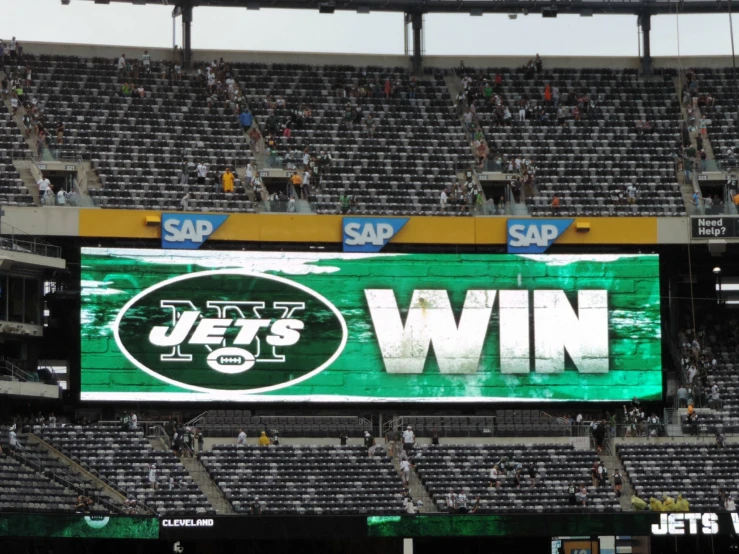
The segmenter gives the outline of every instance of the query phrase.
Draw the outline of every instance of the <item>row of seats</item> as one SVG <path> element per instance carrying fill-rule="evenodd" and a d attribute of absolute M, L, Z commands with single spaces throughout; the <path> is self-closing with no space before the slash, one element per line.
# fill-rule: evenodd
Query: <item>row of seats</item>
<path fill-rule="evenodd" d="M 160 515 L 199 514 L 215 514 L 214 510 L 177 457 L 170 451 L 155 451 L 141 430 L 123 431 L 115 427 L 93 426 L 67 426 L 59 429 L 45 426 L 34 428 L 37 433 L 75 461 L 92 471 L 101 479 L 130 498 L 136 498 L 139 503 L 144 504 Z M 157 468 L 157 489 L 150 488 L 149 471 L 152 464 Z M 174 486 L 170 488 L 170 477 L 174 479 Z"/>
<path fill-rule="evenodd" d="M 214 445 L 210 451 L 198 455 L 218 486 L 237 513 L 250 513 L 256 504 L 264 514 L 384 514 L 403 513 L 402 484 L 391 463 L 382 450 L 378 450 L 370 457 L 366 448 L 359 446 L 272 446 L 266 447 L 227 445 Z"/>

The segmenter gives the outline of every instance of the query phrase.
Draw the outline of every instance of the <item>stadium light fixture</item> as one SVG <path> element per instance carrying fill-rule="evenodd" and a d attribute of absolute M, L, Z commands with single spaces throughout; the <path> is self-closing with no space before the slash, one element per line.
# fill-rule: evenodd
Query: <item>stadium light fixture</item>
<path fill-rule="evenodd" d="M 513 20 L 517 19 L 517 15 L 519 14 L 513 13 L 509 13 L 508 16 L 509 19 L 512 20 Z"/>
<path fill-rule="evenodd" d="M 364 6 L 360 5 L 359 7 L 358 5 L 357 12 L 359 14 L 368 14 L 370 13 L 370 9 L 369 6 Z"/>
<path fill-rule="evenodd" d="M 72 0 L 61 0 L 61 4 L 64 5 L 68 5 L 66 6 L 70 5 L 70 1 Z"/>
<path fill-rule="evenodd" d="M 593 11 L 591 10 L 582 10 L 580 13 L 580 17 L 593 17 Z"/>
<path fill-rule="evenodd" d="M 260 10 L 260 4 L 257 2 L 246 2 L 246 9 L 249 10 L 253 10 L 257 11 Z"/>
<path fill-rule="evenodd" d="M 324 14 L 333 14 L 335 11 L 335 7 L 336 7 L 334 2 L 325 2 L 327 3 L 323 3 L 319 4 L 319 13 Z"/>
<path fill-rule="evenodd" d="M 146 5 L 146 0 L 132 0 L 132 5 Z"/>
<path fill-rule="evenodd" d="M 94 0 L 94 3 L 97 4 L 110 4 L 110 0 Z"/>
<path fill-rule="evenodd" d="M 556 18 L 558 13 L 558 9 L 554 6 L 551 7 L 542 9 L 542 17 L 545 18 Z"/>
<path fill-rule="evenodd" d="M 713 271 L 714 275 L 720 275 L 721 271 L 721 269 L 719 266 L 715 266 L 717 267 L 714 267 L 712 271 Z"/>
<path fill-rule="evenodd" d="M 470 11 L 470 16 L 482 16 L 483 14 L 483 10 L 480 8 L 472 8 Z"/>

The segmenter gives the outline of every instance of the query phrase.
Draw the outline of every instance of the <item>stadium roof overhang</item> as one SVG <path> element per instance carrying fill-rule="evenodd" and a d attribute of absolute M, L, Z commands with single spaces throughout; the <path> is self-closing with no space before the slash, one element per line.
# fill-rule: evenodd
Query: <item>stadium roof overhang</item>
<path fill-rule="evenodd" d="M 185 6 L 238 7 L 252 9 L 299 9 L 331 11 L 351 11 L 363 13 L 381 12 L 428 13 L 466 13 L 474 15 L 481 15 L 485 13 L 540 13 L 555 9 L 560 14 L 619 14 L 624 15 L 686 13 L 725 13 L 729 11 L 730 2 L 722 0 L 684 0 L 680 1 L 658 0 L 607 0 L 601 1 L 585 0 L 371 0 L 91 0 L 97 3 L 107 4 L 113 2 L 143 5 L 169 5 L 174 7 Z"/>

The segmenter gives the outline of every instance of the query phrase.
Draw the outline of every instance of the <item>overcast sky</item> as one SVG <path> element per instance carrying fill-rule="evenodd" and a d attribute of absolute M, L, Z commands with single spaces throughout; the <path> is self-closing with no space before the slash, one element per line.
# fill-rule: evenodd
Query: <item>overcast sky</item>
<path fill-rule="evenodd" d="M 380 13 L 362 15 L 351 12 L 340 12 L 330 15 L 307 11 L 196 8 L 194 12 L 193 48 L 211 49 L 403 54 L 403 15 Z M 480 17 L 465 15 L 426 15 L 425 53 L 436 55 L 524 55 L 633 56 L 638 55 L 638 30 L 634 16 L 597 16 L 590 18 L 567 16 L 544 20 L 540 15 L 519 16 L 517 20 L 509 20 L 506 15 L 487 15 Z M 15 35 L 18 40 L 160 47 L 172 46 L 171 6 L 137 6 L 122 4 L 98 5 L 86 0 L 71 0 L 71 6 L 62 6 L 60 0 L 0 0 L 0 37 L 6 40 Z M 678 16 L 652 17 L 652 56 L 684 55 L 731 55 L 728 15 Z M 735 40 L 739 48 L 739 30 L 735 30 Z"/>

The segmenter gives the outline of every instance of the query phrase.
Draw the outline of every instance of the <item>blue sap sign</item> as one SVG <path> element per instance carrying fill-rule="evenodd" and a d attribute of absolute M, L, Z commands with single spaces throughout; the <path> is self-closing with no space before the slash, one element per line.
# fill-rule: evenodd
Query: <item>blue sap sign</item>
<path fill-rule="evenodd" d="M 549 220 L 533 219 L 508 219 L 507 224 L 507 244 L 509 253 L 544 253 L 552 243 L 573 223 L 574 219 L 553 219 Z"/>
<path fill-rule="evenodd" d="M 409 218 L 343 218 L 343 252 L 379 252 L 388 243 L 390 239 L 398 233 L 407 222 Z"/>
<path fill-rule="evenodd" d="M 162 228 L 161 234 L 162 242 L 162 248 L 177 249 L 198 249 L 225 221 L 229 217 L 225 215 L 205 214 L 193 214 L 163 213 L 161 222 Z"/>

